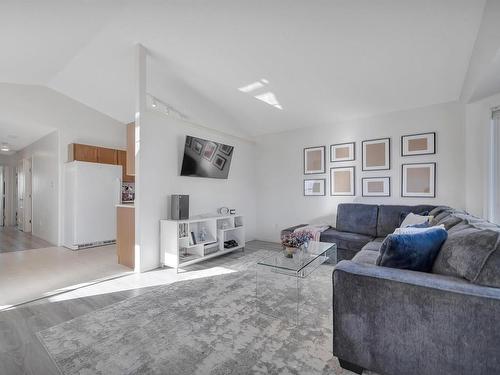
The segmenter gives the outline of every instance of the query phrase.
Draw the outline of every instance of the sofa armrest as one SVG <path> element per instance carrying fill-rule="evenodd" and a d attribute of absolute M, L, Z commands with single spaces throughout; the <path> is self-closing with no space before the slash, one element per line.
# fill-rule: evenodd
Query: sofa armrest
<path fill-rule="evenodd" d="M 285 235 L 291 234 L 292 233 L 297 229 L 309 225 L 307 224 L 300 224 L 298 225 L 283 229 L 281 232 L 281 237 Z"/>
<path fill-rule="evenodd" d="M 500 289 L 479 286 L 457 278 L 357 263 L 343 260 L 335 268 L 333 275 L 333 294 L 334 318 L 333 351 L 337 357 L 370 370 L 386 374 L 434 374 L 438 373 L 475 374 L 486 374 L 498 372 L 500 368 L 500 357 L 497 352 L 500 342 L 500 325 L 496 323 L 500 312 Z"/>

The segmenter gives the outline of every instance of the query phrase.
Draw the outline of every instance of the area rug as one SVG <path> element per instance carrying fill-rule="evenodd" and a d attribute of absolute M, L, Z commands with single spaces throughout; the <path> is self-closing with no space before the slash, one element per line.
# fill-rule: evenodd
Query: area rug
<path fill-rule="evenodd" d="M 303 304 L 318 309 L 302 319 L 300 325 L 296 326 L 285 320 L 274 318 L 262 313 L 255 301 L 255 263 L 271 253 L 267 249 L 247 254 L 227 265 L 234 273 L 176 283 L 118 303 L 40 332 L 39 337 L 62 374 L 176 374 L 214 374 L 348 374 L 340 368 L 332 353 L 331 297 L 332 290 L 331 281 L 332 265 L 323 265 L 310 275 L 307 285 L 303 290 Z"/>

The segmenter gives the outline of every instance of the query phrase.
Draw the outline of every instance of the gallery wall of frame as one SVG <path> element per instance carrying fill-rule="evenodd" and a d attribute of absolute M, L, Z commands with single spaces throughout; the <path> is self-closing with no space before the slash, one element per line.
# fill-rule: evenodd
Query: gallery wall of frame
<path fill-rule="evenodd" d="M 400 137 L 401 164 L 400 169 L 400 196 L 404 198 L 435 198 L 437 181 L 436 176 L 437 162 L 428 160 L 430 155 L 436 155 L 436 132 L 404 135 Z M 361 171 L 360 184 L 362 197 L 390 197 L 392 193 L 391 176 L 382 174 L 391 170 L 392 141 L 390 137 L 361 140 Z M 330 167 L 329 171 L 330 196 L 356 196 L 356 149 L 356 141 L 334 144 L 329 145 L 329 159 Z M 326 174 L 326 145 L 304 148 L 304 175 L 319 175 Z M 304 179 L 304 196 L 325 196 L 327 188 L 327 178 L 312 177 Z M 426 157 L 420 160 L 418 156 Z"/>

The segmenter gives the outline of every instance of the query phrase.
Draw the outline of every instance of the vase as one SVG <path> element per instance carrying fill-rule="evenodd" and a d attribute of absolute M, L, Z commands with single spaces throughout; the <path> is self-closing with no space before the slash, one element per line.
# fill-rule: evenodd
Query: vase
<path fill-rule="evenodd" d="M 294 247 L 285 247 L 285 256 L 288 258 L 293 258 L 293 255 L 297 252 L 298 248 Z"/>

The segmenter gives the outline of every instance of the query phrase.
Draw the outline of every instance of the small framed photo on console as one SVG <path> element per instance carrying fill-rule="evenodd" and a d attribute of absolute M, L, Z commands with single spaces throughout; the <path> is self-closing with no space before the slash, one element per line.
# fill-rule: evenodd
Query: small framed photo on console
<path fill-rule="evenodd" d="M 366 178 L 362 178 L 362 196 L 367 197 L 389 197 L 391 193 L 390 192 L 390 177 L 370 177 Z"/>
<path fill-rule="evenodd" d="M 308 180 L 304 180 L 304 196 L 325 196 L 325 191 L 326 179 L 306 179 Z"/>

